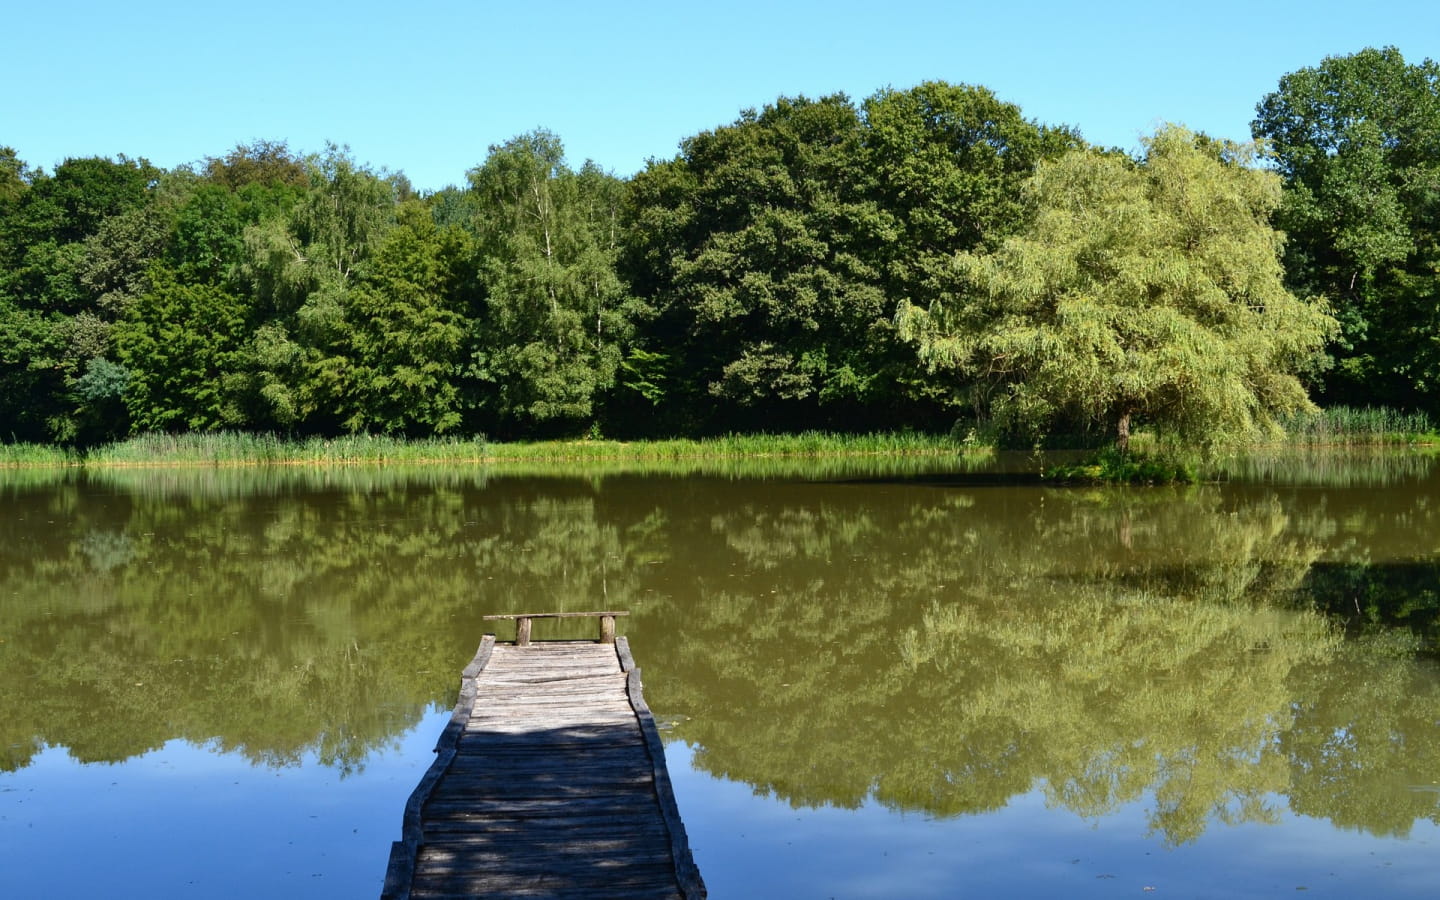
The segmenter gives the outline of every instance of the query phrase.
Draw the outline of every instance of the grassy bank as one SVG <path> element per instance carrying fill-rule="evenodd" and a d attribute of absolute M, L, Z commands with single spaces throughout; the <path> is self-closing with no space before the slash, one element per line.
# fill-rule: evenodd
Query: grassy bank
<path fill-rule="evenodd" d="M 857 435 L 809 432 L 796 435 L 735 435 L 696 440 L 683 439 L 634 442 L 588 440 L 510 443 L 489 442 L 482 438 L 463 438 L 412 440 L 370 435 L 290 440 L 267 434 L 223 433 L 175 435 L 146 435 L 92 449 L 85 453 L 31 445 L 0 446 L 0 467 L 52 467 L 81 465 L 91 467 L 293 465 L 327 466 L 364 464 L 411 465 L 443 463 L 464 464 L 647 462 L 712 459 L 984 454 L 990 451 L 969 447 L 951 437 L 900 433 Z"/>
<path fill-rule="evenodd" d="M 688 460 L 791 459 L 856 456 L 955 455 L 971 459 L 987 457 L 992 450 L 948 436 L 903 432 L 854 435 L 814 432 L 791 435 L 733 435 L 704 439 L 678 439 L 629 442 L 592 440 L 498 443 L 479 437 L 411 440 L 378 435 L 291 439 L 271 434 L 221 432 L 204 434 L 144 435 L 85 451 L 30 444 L 0 445 L 0 468 L 302 465 L 306 466 L 467 464 L 536 465 L 590 463 L 662 463 Z M 1287 436 L 1279 447 L 1388 446 L 1440 443 L 1434 424 L 1423 414 L 1400 413 L 1386 408 L 1333 407 L 1285 422 Z M 1100 454 L 1081 465 L 1046 473 L 1056 481 L 1157 483 L 1195 480 L 1194 463 L 1169 462 L 1146 433 L 1135 437 L 1138 459 Z"/>
<path fill-rule="evenodd" d="M 1315 413 L 1298 415 L 1282 423 L 1286 433 L 1287 443 L 1305 445 L 1395 445 L 1438 442 L 1440 438 L 1431 419 L 1425 413 L 1406 413 L 1383 407 L 1360 407 L 1336 406 L 1319 410 Z"/>
<path fill-rule="evenodd" d="M 0 468 L 37 467 L 61 467 L 77 465 L 82 457 L 75 451 L 64 448 L 31 444 L 0 444 Z"/>

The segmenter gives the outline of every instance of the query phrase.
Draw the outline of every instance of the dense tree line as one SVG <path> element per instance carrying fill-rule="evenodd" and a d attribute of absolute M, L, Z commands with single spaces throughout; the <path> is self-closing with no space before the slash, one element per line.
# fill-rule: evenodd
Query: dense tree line
<path fill-rule="evenodd" d="M 307 157 L 263 140 L 172 171 L 129 157 L 68 159 L 47 174 L 0 147 L 0 439 L 87 444 L 145 431 L 238 430 L 523 436 L 702 434 L 734 430 L 944 428 L 965 419 L 1029 435 L 1058 431 L 1124 435 L 1143 424 L 1191 441 L 1265 428 L 1308 403 L 1307 388 L 1327 400 L 1438 410 L 1432 387 L 1440 372 L 1436 266 L 1440 264 L 1440 69 L 1387 50 L 1366 50 L 1287 75 L 1259 104 L 1253 131 L 1273 155 L 1166 126 L 1136 156 L 1089 146 L 1074 129 L 1037 124 L 984 88 L 935 82 L 867 97 L 785 98 L 681 142 L 679 153 L 627 179 L 566 161 L 560 138 L 541 129 L 491 148 L 463 185 L 420 196 L 402 175 L 360 164 L 338 146 Z"/>

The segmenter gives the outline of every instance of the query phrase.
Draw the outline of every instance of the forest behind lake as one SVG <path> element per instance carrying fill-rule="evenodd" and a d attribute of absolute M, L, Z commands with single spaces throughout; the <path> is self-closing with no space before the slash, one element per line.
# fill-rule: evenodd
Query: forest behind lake
<path fill-rule="evenodd" d="M 298 436 L 662 437 L 811 429 L 952 431 L 1013 442 L 1103 442 L 1142 427 L 1191 445 L 1270 432 L 1318 402 L 1437 413 L 1440 229 L 1440 67 L 1384 47 L 1326 59 L 1287 75 L 1257 103 L 1250 146 L 1162 125 L 1136 154 L 1088 145 L 1079 126 L 1038 123 L 982 86 L 930 82 L 867 96 L 784 97 L 681 141 L 679 152 L 626 179 L 566 158 L 560 137 L 541 128 L 490 148 L 457 186 L 419 195 L 401 172 L 357 161 L 341 146 L 306 155 L 264 139 L 167 171 L 136 157 L 68 159 L 47 173 L 0 148 L 0 440 L 87 447 L 147 432 L 259 432 Z"/>

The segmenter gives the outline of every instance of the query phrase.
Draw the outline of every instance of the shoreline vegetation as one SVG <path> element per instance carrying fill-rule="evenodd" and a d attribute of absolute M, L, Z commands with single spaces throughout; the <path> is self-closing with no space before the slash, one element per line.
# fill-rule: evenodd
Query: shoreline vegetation
<path fill-rule="evenodd" d="M 47 467 L 121 468 L 164 467 L 407 465 L 549 463 L 557 465 L 609 461 L 660 462 L 699 459 L 791 458 L 865 456 L 989 456 L 995 449 L 946 436 L 904 432 L 851 435 L 813 431 L 790 435 L 730 435 L 712 438 L 627 441 L 584 439 L 502 443 L 481 437 L 408 439 L 377 435 L 290 439 L 271 434 L 219 432 L 205 434 L 145 435 L 83 451 L 62 447 L 31 444 L 0 445 L 0 468 Z"/>
<path fill-rule="evenodd" d="M 1378 448 L 1429 447 L 1440 444 L 1440 432 L 1424 412 L 1406 413 L 1383 407 L 1358 407 L 1336 406 L 1290 417 L 1282 423 L 1283 438 L 1236 443 L 1224 449 L 1246 453 L 1300 452 L 1326 448 Z M 1047 467 L 1043 475 L 1048 482 L 1062 484 L 1191 484 L 1213 477 L 1222 477 L 1228 466 L 1208 464 L 1205 453 L 1194 449 L 1160 449 L 1150 436 L 1145 434 L 1128 453 L 1106 447 L 1076 462 Z"/>
<path fill-rule="evenodd" d="M 855 434 L 811 431 L 795 434 L 734 434 L 709 438 L 620 441 L 591 438 L 529 442 L 493 442 L 482 436 L 414 439 L 363 434 L 334 437 L 287 438 L 275 434 L 230 432 L 143 435 L 86 450 L 35 444 L 0 444 L 0 469 L 41 468 L 141 468 L 307 466 L 311 467 L 465 465 L 504 466 L 518 464 L 561 467 L 594 463 L 659 463 L 716 460 L 953 456 L 971 468 L 1002 448 L 998 440 L 909 432 Z M 1440 445 L 1440 436 L 1427 416 L 1377 408 L 1334 407 L 1288 421 L 1283 440 L 1235 445 L 1241 452 L 1331 447 L 1408 447 Z M 1199 482 L 1205 469 L 1200 451 L 1161 450 L 1150 435 L 1139 434 L 1129 453 L 1105 447 L 1074 462 L 1046 467 L 1042 476 L 1050 484 L 1170 484 Z"/>

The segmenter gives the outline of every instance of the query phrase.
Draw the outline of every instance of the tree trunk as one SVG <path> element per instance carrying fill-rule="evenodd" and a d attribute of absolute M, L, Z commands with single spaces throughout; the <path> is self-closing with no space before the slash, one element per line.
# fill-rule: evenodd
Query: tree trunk
<path fill-rule="evenodd" d="M 1128 454 L 1129 450 L 1130 438 L 1131 412 L 1127 410 L 1120 415 L 1117 427 L 1116 448 L 1121 454 Z"/>

